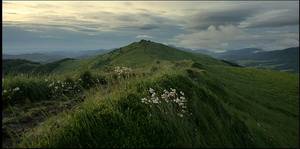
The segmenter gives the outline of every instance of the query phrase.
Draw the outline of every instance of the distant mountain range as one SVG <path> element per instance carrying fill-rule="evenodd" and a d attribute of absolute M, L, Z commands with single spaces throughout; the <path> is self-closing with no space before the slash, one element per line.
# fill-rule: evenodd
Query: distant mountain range
<path fill-rule="evenodd" d="M 248 48 L 236 50 L 227 50 L 229 51 L 219 53 L 204 49 L 192 49 L 177 47 L 178 49 L 194 53 L 199 53 L 211 56 L 218 59 L 221 59 L 235 63 L 242 66 L 249 67 L 253 67 L 266 69 L 270 69 L 283 71 L 294 72 L 299 72 L 299 47 L 293 47 L 281 50 L 267 51 L 261 50 L 263 49 L 253 48 Z"/>
<path fill-rule="evenodd" d="M 3 54 L 3 59 L 21 59 L 35 62 L 46 63 L 57 61 L 66 58 L 73 58 L 80 59 L 89 57 L 101 54 L 106 53 L 112 50 L 112 49 L 107 50 L 105 49 L 99 49 L 97 50 L 76 51 L 56 51 L 40 53 L 19 54 L 14 55 L 12 54 Z"/>
<path fill-rule="evenodd" d="M 249 67 L 264 68 L 277 70 L 284 71 L 295 72 L 299 72 L 299 47 L 294 47 L 285 49 L 281 50 L 269 51 L 264 51 L 260 49 L 253 48 L 249 48 L 245 49 L 229 51 L 221 53 L 215 54 L 214 57 L 231 61 L 240 65 Z"/>
<path fill-rule="evenodd" d="M 212 51 L 213 50 L 203 49 L 192 49 L 183 47 L 179 47 L 172 45 L 167 45 L 169 46 L 180 50 L 194 53 L 199 53 L 211 56 L 213 56 L 217 53 Z"/>

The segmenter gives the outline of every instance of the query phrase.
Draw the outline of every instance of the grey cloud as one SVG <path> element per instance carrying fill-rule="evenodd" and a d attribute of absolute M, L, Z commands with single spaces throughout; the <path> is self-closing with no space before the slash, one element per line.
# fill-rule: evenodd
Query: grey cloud
<path fill-rule="evenodd" d="M 129 15 L 123 15 L 125 14 L 121 15 L 120 15 L 116 17 L 118 20 L 125 21 L 138 21 L 138 18 L 137 17 L 133 17 Z"/>
<path fill-rule="evenodd" d="M 44 48 L 48 49 L 55 48 L 80 48 L 84 49 L 99 48 L 109 48 L 124 45 L 140 38 L 145 38 L 147 37 L 159 42 L 171 43 L 175 45 L 193 48 L 221 49 L 234 49 L 248 47 L 261 47 L 265 49 L 278 49 L 292 46 L 299 45 L 299 37 L 298 33 L 299 21 L 299 2 L 289 2 L 285 3 L 273 2 L 251 2 L 247 3 L 239 2 L 226 2 L 227 6 L 219 5 L 211 6 L 207 8 L 201 7 L 189 10 L 182 11 L 182 14 L 170 12 L 170 10 L 164 9 L 161 11 L 157 10 L 139 8 L 135 11 L 123 12 L 112 11 L 112 12 L 101 10 L 101 6 L 97 7 L 91 6 L 92 11 L 75 12 L 67 15 L 56 15 L 55 9 L 48 10 L 49 14 L 36 14 L 31 19 L 40 21 L 34 21 L 24 22 L 11 20 L 3 22 L 4 32 L 4 43 L 5 49 L 9 48 L 20 49 L 24 47 L 29 48 Z M 166 14 L 162 14 L 163 10 L 168 11 Z M 84 6 L 81 8 L 89 8 L 89 6 Z"/>
<path fill-rule="evenodd" d="M 51 28 L 57 28 L 76 31 L 90 34 L 91 33 L 110 30 L 122 30 L 126 29 L 135 30 L 151 30 L 161 28 L 161 26 L 169 25 L 170 24 L 175 23 L 171 20 L 165 17 L 157 16 L 155 14 L 139 13 L 116 14 L 108 12 L 98 12 L 94 13 L 84 14 L 84 19 L 79 19 L 74 16 L 60 16 L 56 15 L 40 16 L 36 16 L 41 18 L 41 20 L 45 20 L 44 22 L 34 23 L 26 23 L 22 22 L 22 23 L 11 21 L 5 21 L 4 23 L 7 27 L 7 25 L 20 26 L 26 28 L 40 28 L 44 29 L 48 27 Z"/>
<path fill-rule="evenodd" d="M 143 38 L 141 39 L 150 38 L 154 38 L 152 36 L 146 35 L 137 35 L 136 38 Z"/>
<path fill-rule="evenodd" d="M 193 33 L 183 34 L 176 36 L 173 40 L 173 44 L 186 47 L 199 49 L 200 48 L 210 49 L 215 50 L 227 50 L 241 48 L 255 47 L 264 49 L 269 50 L 275 50 L 295 46 L 299 46 L 299 29 L 296 28 L 299 26 L 295 26 L 290 30 L 292 31 L 288 31 L 284 28 L 264 29 L 249 29 L 247 30 L 231 25 L 227 26 L 221 26 L 217 27 L 211 26 L 208 29 Z"/>
<path fill-rule="evenodd" d="M 246 19 L 245 21 L 241 22 L 239 26 L 244 27 L 277 27 L 293 25 L 298 25 L 299 23 L 299 12 L 298 14 L 299 9 L 284 9 L 280 10 L 272 10 Z"/>
<path fill-rule="evenodd" d="M 156 29 L 160 27 L 158 24 L 146 24 L 144 25 L 139 27 L 139 29 L 144 30 L 149 30 Z"/>
<path fill-rule="evenodd" d="M 225 7 L 221 7 L 218 9 L 214 9 L 210 10 L 200 11 L 191 15 L 192 16 L 187 16 L 185 23 L 187 29 L 198 30 L 207 29 L 211 25 L 217 26 L 222 25 L 235 25 L 241 27 L 279 27 L 289 25 L 295 25 L 299 24 L 299 3 L 295 2 L 290 2 L 286 3 L 278 2 L 271 3 L 267 2 L 255 2 L 251 3 L 235 3 L 235 5 Z"/>
<path fill-rule="evenodd" d="M 256 12 L 256 10 L 252 8 L 248 8 L 240 7 L 242 8 L 232 7 L 234 8 L 229 8 L 217 10 L 209 10 L 204 12 L 200 12 L 196 13 L 188 19 L 187 27 L 191 29 L 205 29 L 209 27 L 211 25 L 217 26 L 222 25 L 236 25 L 240 23 L 242 21 L 246 20 L 246 18 L 251 16 L 255 14 Z"/>
<path fill-rule="evenodd" d="M 114 48 L 125 45 L 135 40 L 136 40 L 135 35 L 131 36 L 130 34 L 124 33 L 102 33 L 98 35 L 92 36 L 87 35 L 76 32 L 65 30 L 60 30 L 56 28 L 50 30 L 46 30 L 43 32 L 30 32 L 26 31 L 22 28 L 11 26 L 4 26 L 3 29 L 3 46 L 4 52 L 17 52 L 32 51 L 36 52 L 38 51 L 42 52 L 48 50 L 58 50 L 56 49 L 65 50 L 85 50 L 89 49 L 110 48 Z"/>

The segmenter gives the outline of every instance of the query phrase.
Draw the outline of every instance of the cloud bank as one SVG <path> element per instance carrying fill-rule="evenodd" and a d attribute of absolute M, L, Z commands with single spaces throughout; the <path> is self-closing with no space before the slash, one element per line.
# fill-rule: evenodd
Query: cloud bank
<path fill-rule="evenodd" d="M 130 2 L 122 2 L 94 1 L 86 2 L 72 1 L 66 2 L 57 1 L 47 2 L 31 1 L 25 2 L 23 1 L 3 2 L 3 36 L 4 52 L 20 52 L 23 50 L 86 50 L 104 48 L 115 48 L 143 38 L 147 38 L 155 41 L 183 47 L 198 49 L 221 50 L 230 50 L 242 48 L 253 47 L 262 48 L 268 50 L 275 50 L 295 46 L 299 46 L 299 1 L 289 1 L 285 2 L 273 1 L 261 2 L 257 1 L 245 2 L 230 1 L 220 2 L 209 2 L 195 1 L 185 2 L 181 1 L 169 2 L 142 2 L 138 1 Z"/>

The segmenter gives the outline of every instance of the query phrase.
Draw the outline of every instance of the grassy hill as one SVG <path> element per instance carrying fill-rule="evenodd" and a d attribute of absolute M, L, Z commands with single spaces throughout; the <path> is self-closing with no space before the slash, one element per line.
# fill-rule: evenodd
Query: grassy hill
<path fill-rule="evenodd" d="M 24 106 L 30 107 L 23 115 L 11 116 L 4 116 L 5 135 L 15 138 L 16 142 L 11 140 L 10 146 L 21 147 L 150 147 L 234 147 L 245 148 L 272 147 L 297 148 L 299 143 L 299 106 L 299 76 L 290 73 L 239 67 L 235 67 L 230 64 L 199 54 L 194 54 L 178 50 L 158 43 L 142 40 L 116 50 L 109 53 L 82 60 L 68 60 L 60 63 L 51 69 L 51 75 L 42 75 L 35 77 L 30 75 L 20 76 L 7 75 L 4 81 L 3 87 L 6 91 L 2 99 L 6 105 L 4 109 L 8 114 L 14 110 L 22 111 Z M 26 130 L 17 132 L 21 134 L 15 135 L 10 129 L 17 126 L 10 124 L 18 120 L 24 120 L 29 111 L 43 111 L 37 105 L 47 106 L 48 101 L 58 102 L 55 107 L 61 107 L 67 101 L 72 101 L 80 96 L 83 100 L 67 110 L 62 110 L 57 114 L 47 116 L 36 125 L 30 127 L 20 126 Z M 29 114 L 34 118 L 34 114 Z"/>
<path fill-rule="evenodd" d="M 6 75 L 7 74 L 25 73 L 29 73 L 33 70 L 40 66 L 40 63 L 28 61 L 29 60 L 15 59 L 13 60 L 2 60 L 3 64 L 2 65 L 2 74 Z"/>
<path fill-rule="evenodd" d="M 69 58 L 65 58 L 54 62 L 43 64 L 26 60 L 20 59 L 5 59 L 1 62 L 3 62 L 3 73 L 6 74 L 14 75 L 22 73 L 27 74 L 37 75 L 38 74 L 46 74 L 53 73 L 57 72 L 60 73 L 64 71 L 64 68 L 68 68 L 71 67 L 67 65 L 70 63 L 74 63 L 75 64 L 77 60 L 75 59 Z M 77 66 L 73 66 L 74 68 Z M 66 70 L 69 71 L 69 70 L 70 69 Z"/>
<path fill-rule="evenodd" d="M 105 67 L 115 66 L 118 65 L 122 66 L 139 67 L 143 67 L 156 62 L 160 60 L 174 61 L 181 60 L 193 60 L 205 64 L 216 65 L 214 64 L 223 65 L 229 65 L 205 55 L 199 54 L 194 54 L 189 52 L 185 52 L 162 44 L 144 40 L 139 41 L 141 42 L 135 42 L 129 45 L 112 51 L 102 55 L 97 55 L 93 57 L 80 60 L 76 59 L 66 58 L 58 61 L 45 64 L 41 64 L 38 68 L 28 68 L 27 72 L 40 73 L 76 73 L 80 72 L 84 70 L 93 69 L 102 69 Z M 13 71 L 17 71 L 18 67 L 11 66 L 15 70 Z M 4 70 L 8 73 L 13 70 Z M 3 64 L 6 65 L 6 59 Z M 9 61 L 14 61 L 13 59 Z"/>
<path fill-rule="evenodd" d="M 32 53 L 30 54 L 18 54 L 14 55 L 10 54 L 3 54 L 3 59 L 8 60 L 6 59 L 13 60 L 18 59 L 22 59 L 35 62 L 43 63 L 47 63 L 59 60 L 65 58 L 61 55 L 55 55 L 39 53 Z"/>

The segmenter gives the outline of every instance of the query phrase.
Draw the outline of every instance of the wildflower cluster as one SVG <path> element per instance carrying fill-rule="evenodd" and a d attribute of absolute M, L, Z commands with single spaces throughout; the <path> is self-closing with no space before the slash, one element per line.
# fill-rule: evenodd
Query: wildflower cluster
<path fill-rule="evenodd" d="M 123 78 L 128 77 L 129 77 L 132 71 L 132 69 L 127 67 L 123 67 L 117 66 L 115 67 L 114 68 L 114 72 L 117 73 L 119 79 L 120 77 L 121 79 L 121 75 Z"/>
<path fill-rule="evenodd" d="M 49 83 L 51 84 L 48 84 L 48 88 L 50 91 L 50 96 L 55 98 L 63 94 L 77 94 L 81 92 L 82 90 L 80 85 L 79 87 L 79 84 L 69 81 L 62 81 L 58 80 L 56 81 L 48 82 L 48 80 L 44 80 Z"/>
<path fill-rule="evenodd" d="M 41 80 L 29 82 L 18 82 L 18 84 L 11 85 L 3 87 L 2 92 L 3 103 L 6 105 L 7 104 L 13 104 L 22 103 L 26 101 L 36 101 L 46 99 L 57 99 L 61 97 L 64 95 L 70 97 L 74 97 L 74 95 L 77 95 L 82 92 L 82 87 L 77 83 L 65 81 L 43 79 L 45 80 Z"/>
<path fill-rule="evenodd" d="M 21 91 L 20 87 L 15 87 L 13 88 L 7 89 L 3 89 L 2 91 L 2 95 L 5 99 L 6 97 L 6 100 L 12 100 L 12 98 L 18 94 L 22 93 L 21 92 Z"/>
<path fill-rule="evenodd" d="M 169 91 L 165 89 L 161 95 L 158 95 L 153 88 L 149 88 L 150 97 L 148 98 L 142 98 L 141 101 L 142 103 L 152 105 L 159 105 L 164 102 L 165 103 L 173 105 L 175 107 L 178 116 L 183 117 L 186 112 L 187 114 L 187 107 L 186 105 L 187 101 L 184 95 L 185 95 L 184 92 L 180 91 L 181 92 L 177 93 L 176 89 L 170 88 L 170 90 Z"/>

